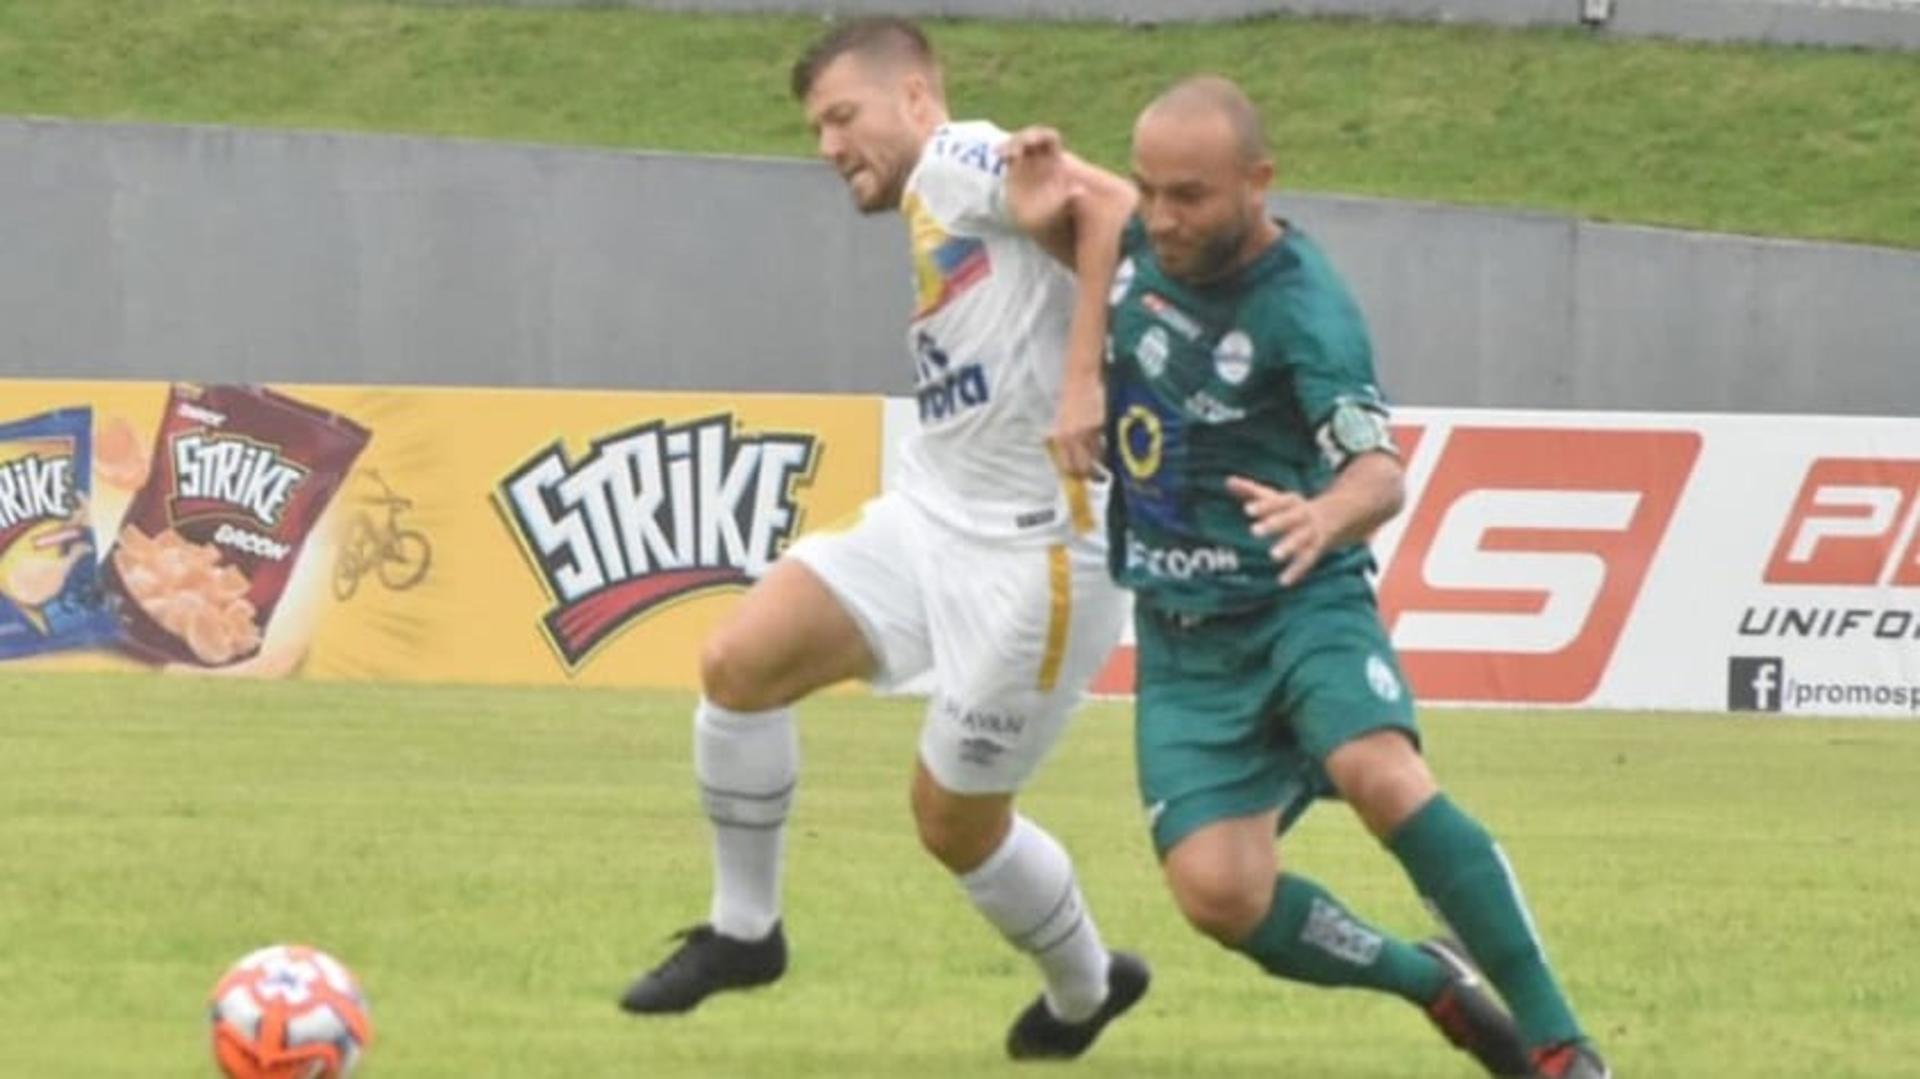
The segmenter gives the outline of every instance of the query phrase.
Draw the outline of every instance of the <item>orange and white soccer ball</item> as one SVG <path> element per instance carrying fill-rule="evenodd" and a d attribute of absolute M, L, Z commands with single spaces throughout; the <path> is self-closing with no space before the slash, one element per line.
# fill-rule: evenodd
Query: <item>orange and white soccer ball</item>
<path fill-rule="evenodd" d="M 334 958 L 312 947 L 281 945 L 257 950 L 238 961 L 216 984 L 210 1004 L 214 1056 L 223 1073 L 231 1079 L 345 1079 L 353 1074 L 373 1036 L 366 1000 L 351 972 Z"/>

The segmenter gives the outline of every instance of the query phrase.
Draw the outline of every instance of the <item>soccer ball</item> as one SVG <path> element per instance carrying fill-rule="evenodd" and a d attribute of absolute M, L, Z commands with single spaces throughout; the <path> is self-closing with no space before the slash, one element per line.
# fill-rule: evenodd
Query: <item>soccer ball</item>
<path fill-rule="evenodd" d="M 215 1062 L 229 1079 L 345 1079 L 353 1073 L 373 1035 L 366 1000 L 353 976 L 340 962 L 315 948 L 283 944 L 258 950 L 239 960 L 218 982 L 209 1001 Z"/>

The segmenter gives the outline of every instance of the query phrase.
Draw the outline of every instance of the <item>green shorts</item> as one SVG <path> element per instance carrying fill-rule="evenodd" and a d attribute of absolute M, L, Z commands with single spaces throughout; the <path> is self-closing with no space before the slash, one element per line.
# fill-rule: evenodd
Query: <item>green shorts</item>
<path fill-rule="evenodd" d="M 1137 666 L 1136 757 L 1140 788 L 1157 852 L 1163 857 L 1181 839 L 1208 823 L 1280 809 L 1282 832 L 1317 799 L 1335 794 L 1322 764 L 1334 748 L 1380 728 L 1402 730 L 1418 745 L 1414 705 L 1366 580 L 1355 575 L 1317 582 L 1280 605 L 1245 613 L 1187 618 L 1136 605 Z"/>

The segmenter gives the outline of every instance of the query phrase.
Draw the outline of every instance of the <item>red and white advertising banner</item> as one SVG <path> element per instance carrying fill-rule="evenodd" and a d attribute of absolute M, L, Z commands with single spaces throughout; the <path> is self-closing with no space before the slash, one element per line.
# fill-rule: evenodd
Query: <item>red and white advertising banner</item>
<path fill-rule="evenodd" d="M 1409 470 L 1407 508 L 1374 539 L 1382 613 L 1417 692 L 1428 702 L 1641 709 L 1728 710 L 1920 718 L 1920 419 L 1408 409 L 1396 413 L 1396 433 Z M 1131 644 L 1119 651 L 1095 688 L 1123 694 L 1131 686 Z M 893 447 L 912 415 L 890 406 L 886 444 Z"/>

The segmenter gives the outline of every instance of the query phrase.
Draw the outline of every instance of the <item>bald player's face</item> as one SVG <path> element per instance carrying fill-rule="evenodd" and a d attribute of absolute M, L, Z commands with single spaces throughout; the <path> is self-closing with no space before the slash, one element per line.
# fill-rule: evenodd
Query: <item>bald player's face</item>
<path fill-rule="evenodd" d="M 1177 110 L 1164 112 L 1149 110 L 1136 125 L 1133 148 L 1133 174 L 1140 195 L 1138 210 L 1160 266 L 1174 278 L 1196 282 L 1212 279 L 1234 266 L 1257 220 L 1267 176 L 1244 160 L 1230 122 L 1218 113 Z"/>
<path fill-rule="evenodd" d="M 849 52 L 837 58 L 818 74 L 804 102 L 807 120 L 816 137 L 818 154 L 846 181 L 858 209 L 864 213 L 886 212 L 898 208 L 906 181 L 919 157 L 921 140 L 911 119 L 913 75 Z"/>

